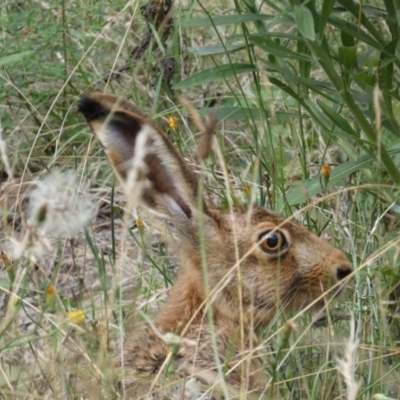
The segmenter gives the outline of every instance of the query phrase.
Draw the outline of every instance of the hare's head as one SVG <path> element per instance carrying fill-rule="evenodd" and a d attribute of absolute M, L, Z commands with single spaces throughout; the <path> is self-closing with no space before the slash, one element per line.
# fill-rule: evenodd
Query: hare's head
<path fill-rule="evenodd" d="M 323 292 L 337 284 L 332 292 L 337 293 L 343 281 L 352 271 L 352 267 L 344 254 L 293 221 L 287 221 L 272 211 L 257 207 L 241 207 L 226 211 L 220 211 L 209 207 L 201 195 L 198 182 L 192 171 L 162 131 L 134 105 L 111 95 L 94 93 L 83 98 L 79 107 L 102 144 L 110 162 L 123 185 L 128 200 L 145 207 L 161 218 L 168 220 L 175 226 L 180 239 L 181 259 L 181 273 L 186 275 L 187 283 L 180 290 L 188 292 L 188 297 L 205 300 L 205 275 L 207 279 L 213 305 L 219 314 L 234 320 L 238 319 L 240 309 L 251 324 L 265 325 L 279 309 L 299 309 L 313 302 L 319 307 L 324 303 Z M 207 273 L 203 273 L 205 265 Z"/>

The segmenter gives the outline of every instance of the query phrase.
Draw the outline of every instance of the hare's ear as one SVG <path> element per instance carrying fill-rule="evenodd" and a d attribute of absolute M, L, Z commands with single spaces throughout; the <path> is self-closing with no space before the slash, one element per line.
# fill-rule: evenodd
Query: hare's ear
<path fill-rule="evenodd" d="M 156 213 L 168 218 L 173 218 L 183 214 L 190 219 L 197 208 L 197 197 L 198 185 L 197 180 L 189 167 L 173 146 L 167 137 L 142 111 L 132 104 L 114 96 L 98 93 L 93 93 L 82 98 L 79 104 L 79 110 L 83 113 L 95 134 L 105 148 L 108 159 L 124 186 L 128 199 L 141 203 Z"/>

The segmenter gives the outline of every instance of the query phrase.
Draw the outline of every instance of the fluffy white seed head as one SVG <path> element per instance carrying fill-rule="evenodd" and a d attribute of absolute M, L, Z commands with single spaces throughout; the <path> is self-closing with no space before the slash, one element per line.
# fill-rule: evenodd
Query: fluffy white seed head
<path fill-rule="evenodd" d="M 84 183 L 79 182 L 73 171 L 63 172 L 55 170 L 42 181 L 37 181 L 35 190 L 34 188 L 30 195 L 30 222 L 36 225 L 46 234 L 57 236 L 63 235 L 74 236 L 85 228 L 90 222 L 93 216 L 95 208 L 88 193 L 88 185 Z"/>

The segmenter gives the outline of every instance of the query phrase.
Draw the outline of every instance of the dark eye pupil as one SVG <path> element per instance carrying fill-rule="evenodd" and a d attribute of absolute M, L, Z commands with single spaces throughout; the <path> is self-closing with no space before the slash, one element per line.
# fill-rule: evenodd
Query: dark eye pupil
<path fill-rule="evenodd" d="M 266 242 L 269 248 L 273 249 L 278 246 L 279 241 L 278 236 L 275 234 L 271 234 L 266 238 Z"/>
<path fill-rule="evenodd" d="M 274 231 L 272 230 L 265 231 L 259 235 L 258 239 L 259 241 L 259 245 L 262 251 L 268 254 L 274 255 L 282 252 L 288 247 L 285 236 L 282 232 L 278 230 Z"/>

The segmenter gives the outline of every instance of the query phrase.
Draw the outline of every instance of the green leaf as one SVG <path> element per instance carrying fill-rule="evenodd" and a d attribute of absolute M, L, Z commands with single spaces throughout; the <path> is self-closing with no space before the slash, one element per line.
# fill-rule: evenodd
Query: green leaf
<path fill-rule="evenodd" d="M 394 62 L 396 62 L 396 56 L 395 58 L 396 51 L 398 44 L 398 39 L 397 37 L 385 46 L 383 51 L 380 56 L 380 61 L 378 71 L 378 77 L 379 83 L 382 93 L 386 107 L 386 110 L 382 110 L 390 120 L 390 124 L 394 126 L 396 131 L 400 133 L 400 127 L 398 123 L 398 119 L 393 107 L 392 103 L 393 97 L 396 97 L 393 88 Z"/>
<path fill-rule="evenodd" d="M 345 31 L 342 30 L 341 33 L 341 38 L 343 46 L 348 47 L 352 47 L 356 45 L 353 35 L 350 34 Z"/>
<path fill-rule="evenodd" d="M 223 106 L 214 109 L 216 117 L 219 121 L 237 121 L 242 120 L 261 119 L 261 110 L 257 108 L 249 108 L 237 106 L 238 107 Z M 279 111 L 275 113 L 278 120 L 284 120 L 288 119 L 299 118 L 299 115 L 295 113 L 281 112 Z M 210 108 L 204 108 L 198 111 L 200 115 L 206 115 L 210 112 Z M 264 111 L 267 118 L 271 116 L 269 111 Z"/>
<path fill-rule="evenodd" d="M 7 64 L 14 63 L 25 57 L 30 56 L 28 55 L 34 54 L 34 51 L 30 50 L 26 50 L 28 51 L 23 51 L 21 52 L 8 55 L 4 56 L 0 58 L 0 66 L 6 65 Z"/>
<path fill-rule="evenodd" d="M 309 61 L 300 60 L 299 63 L 299 68 L 300 76 L 307 79 L 310 75 L 312 63 Z M 306 43 L 302 40 L 298 40 L 297 43 L 297 52 L 303 54 L 307 54 L 311 55 L 310 51 Z M 307 91 L 305 91 L 304 95 L 308 96 Z"/>
<path fill-rule="evenodd" d="M 183 27 L 206 27 L 224 25 L 245 23 L 246 22 L 251 22 L 267 20 L 271 20 L 277 17 L 272 15 L 262 14 L 253 14 L 245 14 L 222 16 L 211 16 L 211 18 L 192 19 L 180 21 L 178 24 Z"/>
<path fill-rule="evenodd" d="M 329 117 L 332 122 L 346 133 L 355 138 L 359 138 L 357 134 L 345 118 L 344 118 L 338 113 L 335 110 L 328 106 L 324 102 L 320 101 L 317 101 L 319 106 L 325 114 Z"/>
<path fill-rule="evenodd" d="M 374 400 L 395 400 L 395 399 L 391 397 L 387 397 L 386 395 L 382 394 L 374 394 L 372 398 Z"/>
<path fill-rule="evenodd" d="M 380 51 L 381 51 L 382 47 L 379 42 L 378 42 L 364 31 L 360 30 L 358 26 L 339 18 L 334 17 L 330 17 L 328 22 L 342 31 L 367 44 Z"/>
<path fill-rule="evenodd" d="M 393 69 L 394 67 L 393 62 L 396 60 L 395 55 L 398 42 L 398 37 L 390 42 L 385 46 L 383 51 L 380 56 L 380 62 L 378 71 L 379 82 L 381 89 L 392 90 L 393 74 Z"/>
<path fill-rule="evenodd" d="M 315 31 L 314 20 L 311 11 L 306 7 L 302 5 L 300 6 L 294 5 L 294 14 L 297 27 L 300 32 L 302 36 L 309 40 L 314 41 L 315 39 Z"/>
<path fill-rule="evenodd" d="M 18 290 L 29 290 L 36 293 L 42 293 L 42 291 L 38 290 L 21 283 L 20 284 L 16 284 L 16 283 L 10 280 L 2 279 L 0 279 L 0 288 L 11 289 L 17 289 L 18 287 Z"/>
<path fill-rule="evenodd" d="M 375 75 L 370 75 L 363 73 L 360 73 L 356 74 L 352 74 L 352 76 L 353 78 L 361 83 L 366 84 L 371 87 L 373 88 L 374 87 L 376 83 L 376 79 Z"/>
<path fill-rule="evenodd" d="M 355 160 L 349 161 L 336 167 L 332 172 L 328 183 L 325 190 L 321 187 L 320 176 L 309 179 L 295 182 L 290 185 L 292 187 L 285 197 L 286 202 L 282 199 L 279 200 L 277 204 L 277 211 L 282 211 L 286 203 L 292 206 L 307 202 L 314 196 L 334 186 L 340 185 L 343 180 L 350 175 L 359 170 L 370 167 L 375 160 L 373 156 L 368 154 L 364 154 Z M 400 146 L 398 143 L 389 150 L 390 155 L 398 154 L 400 150 Z"/>
<path fill-rule="evenodd" d="M 346 47 L 340 46 L 338 50 L 338 55 L 340 63 L 348 70 L 350 70 L 356 67 L 357 55 L 357 48 L 356 46 L 350 47 Z"/>
<path fill-rule="evenodd" d="M 383 39 L 379 32 L 371 21 L 371 20 L 366 17 L 364 13 L 365 7 L 360 7 L 355 1 L 351 0 L 337 0 L 340 4 L 354 16 L 359 23 L 364 26 L 366 31 L 372 36 L 380 43 L 383 43 Z M 357 29 L 361 31 L 359 27 Z"/>
<path fill-rule="evenodd" d="M 252 64 L 236 64 L 226 64 L 215 67 L 202 71 L 191 76 L 185 80 L 178 83 L 173 86 L 174 89 L 180 89 L 187 88 L 207 83 L 218 80 L 224 79 L 241 74 L 255 71 L 256 67 Z"/>
<path fill-rule="evenodd" d="M 13 287 L 14 283 L 12 281 L 8 280 L 1 279 L 0 282 L 0 288 L 4 288 L 11 289 Z"/>
<path fill-rule="evenodd" d="M 322 3 L 322 10 L 320 22 L 320 28 L 319 30 L 321 34 L 322 34 L 328 20 L 332 11 L 335 1 L 336 0 L 324 0 Z"/>
<path fill-rule="evenodd" d="M 385 18 L 388 24 L 391 33 L 393 38 L 395 38 L 399 37 L 399 29 L 397 17 L 397 12 L 395 4 L 396 3 L 392 0 L 384 0 L 385 5 L 387 13 L 385 16 Z"/>
<path fill-rule="evenodd" d="M 323 129 L 328 131 L 328 127 L 323 118 L 324 116 L 314 104 L 310 101 L 304 98 L 299 96 L 292 88 L 292 87 L 275 78 L 271 77 L 269 82 L 271 83 L 279 88 L 288 94 L 301 104 L 307 111 L 310 115 Z"/>
<path fill-rule="evenodd" d="M 398 124 L 396 119 L 390 118 L 390 119 L 384 116 L 383 115 L 381 122 L 382 126 L 386 129 L 393 133 L 394 135 L 399 136 L 400 136 L 400 133 L 399 124 Z"/>
<path fill-rule="evenodd" d="M 195 53 L 202 56 L 211 55 L 222 54 L 230 52 L 232 52 L 244 49 L 247 47 L 245 44 L 240 44 L 238 45 L 214 46 L 207 46 L 195 48 L 193 47 L 189 47 L 188 50 L 190 52 Z"/>
<path fill-rule="evenodd" d="M 293 187 L 285 197 L 286 202 L 291 206 L 294 206 L 309 201 L 314 196 L 323 191 L 319 176 L 313 178 L 296 182 L 290 185 Z M 351 174 L 363 168 L 366 168 L 370 166 L 374 160 L 370 155 L 364 154 L 355 160 L 347 162 L 333 169 L 328 183 L 327 188 L 340 184 L 342 180 Z M 278 202 L 278 210 L 282 210 L 284 206 L 284 202 L 283 199 Z"/>
<path fill-rule="evenodd" d="M 253 34 L 248 36 L 250 42 L 254 44 L 265 51 L 269 54 L 278 57 L 293 59 L 308 61 L 312 60 L 311 56 L 303 54 L 299 54 L 290 50 L 264 35 Z"/>

